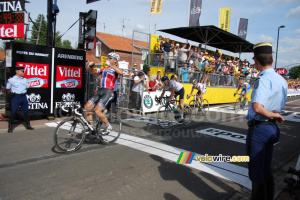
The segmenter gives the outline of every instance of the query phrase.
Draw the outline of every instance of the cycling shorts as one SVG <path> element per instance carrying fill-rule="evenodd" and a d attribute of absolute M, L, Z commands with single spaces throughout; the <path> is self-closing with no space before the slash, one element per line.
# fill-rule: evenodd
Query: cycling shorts
<path fill-rule="evenodd" d="M 179 94 L 179 98 L 180 100 L 184 99 L 184 94 L 185 92 L 183 87 L 182 89 L 180 89 L 177 93 L 176 91 L 174 95 L 175 99 L 176 99 Z"/>
<path fill-rule="evenodd" d="M 114 98 L 114 93 L 112 89 L 102 88 L 100 88 L 97 92 L 96 96 L 95 94 L 91 99 L 88 100 L 93 104 L 94 108 L 96 104 L 98 104 L 104 108 L 106 108 L 106 107 Z"/>
<path fill-rule="evenodd" d="M 197 95 L 200 96 L 202 94 L 200 93 L 205 94 L 206 93 L 206 89 L 202 90 L 198 90 Z M 202 91 L 202 92 L 201 93 L 201 91 Z"/>

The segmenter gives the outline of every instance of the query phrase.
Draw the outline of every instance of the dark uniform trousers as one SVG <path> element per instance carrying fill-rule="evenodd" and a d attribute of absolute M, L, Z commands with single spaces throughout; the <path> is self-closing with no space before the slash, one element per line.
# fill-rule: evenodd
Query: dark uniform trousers
<path fill-rule="evenodd" d="M 20 105 L 24 114 L 25 125 L 26 129 L 30 130 L 34 130 L 33 129 L 30 124 L 30 121 L 28 113 L 28 101 L 26 95 L 27 94 L 14 94 L 14 95 L 11 101 L 11 114 L 9 119 L 9 123 L 8 132 L 10 133 L 12 132 L 12 128 L 15 116 L 16 113 L 19 107 Z"/>
<path fill-rule="evenodd" d="M 252 199 L 273 199 L 274 195 L 274 178 L 272 174 L 271 168 L 273 149 L 273 145 L 279 141 L 280 134 L 280 130 L 277 125 L 275 121 L 265 121 L 265 122 L 253 120 L 248 122 L 249 129 L 248 130 L 248 134 L 246 140 L 246 150 L 247 154 L 250 158 L 249 167 L 249 177 L 252 182 L 252 190 L 254 194 L 252 192 Z"/>

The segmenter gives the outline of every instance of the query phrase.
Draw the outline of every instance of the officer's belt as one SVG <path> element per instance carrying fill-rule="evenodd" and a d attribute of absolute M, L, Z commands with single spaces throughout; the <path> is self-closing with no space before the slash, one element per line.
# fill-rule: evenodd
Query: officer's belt
<path fill-rule="evenodd" d="M 251 120 L 247 122 L 248 126 L 249 127 L 253 127 L 260 124 L 269 125 L 276 124 L 276 120 L 261 121 L 255 120 Z"/>
<path fill-rule="evenodd" d="M 25 96 L 26 94 L 27 93 L 20 94 L 14 93 L 14 96 Z"/>

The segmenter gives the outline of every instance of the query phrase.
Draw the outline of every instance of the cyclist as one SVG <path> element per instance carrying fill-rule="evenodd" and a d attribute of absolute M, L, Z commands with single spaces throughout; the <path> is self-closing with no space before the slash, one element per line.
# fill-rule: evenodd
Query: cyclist
<path fill-rule="evenodd" d="M 173 98 L 174 96 L 176 100 L 176 98 L 179 94 L 179 99 L 181 110 L 181 117 L 179 121 L 179 122 L 183 122 L 184 121 L 183 117 L 184 109 L 184 94 L 185 92 L 182 84 L 176 81 L 177 78 L 176 75 L 172 75 L 171 77 L 171 81 L 167 76 L 162 77 L 162 81 L 164 85 L 162 93 L 160 97 L 160 98 L 164 96 L 165 92 L 166 91 L 170 91 L 171 93 L 169 97 L 169 101 L 171 101 Z M 175 111 L 176 109 L 176 102 L 173 102 L 174 107 L 175 105 Z"/>
<path fill-rule="evenodd" d="M 234 93 L 234 96 L 239 93 L 238 92 L 242 87 L 242 91 L 241 93 L 246 101 L 245 106 L 247 106 L 248 102 L 247 96 L 246 96 L 250 91 L 251 87 L 249 83 L 245 82 L 242 78 L 241 80 L 240 78 L 237 91 Z"/>
<path fill-rule="evenodd" d="M 99 72 L 95 72 L 95 70 L 90 70 L 93 75 L 97 75 L 100 74 L 100 86 L 98 92 L 97 90 L 97 94 L 92 97 L 86 104 L 84 108 L 84 109 L 89 110 L 95 107 L 94 109 L 95 113 L 106 125 L 106 131 L 108 132 L 112 130 L 112 127 L 109 122 L 107 118 L 103 112 L 106 107 L 114 98 L 114 92 L 113 92 L 115 85 L 116 80 L 117 82 L 118 75 L 123 75 L 123 71 L 119 68 L 118 63 L 120 56 L 117 54 L 112 52 L 108 54 L 108 59 L 106 62 L 107 68 L 102 68 Z M 87 112 L 87 120 L 91 122 L 92 120 L 92 114 L 91 112 Z"/>
<path fill-rule="evenodd" d="M 198 90 L 197 94 L 198 98 L 197 98 L 199 103 L 201 104 L 201 108 L 203 105 L 203 96 L 206 92 L 206 85 L 201 83 L 199 83 L 199 81 L 195 79 L 191 82 L 193 83 L 192 89 L 190 95 L 189 94 L 187 98 L 189 99 L 192 94 L 194 90 L 194 89 Z M 200 98 L 201 102 L 201 103 L 199 101 Z"/>

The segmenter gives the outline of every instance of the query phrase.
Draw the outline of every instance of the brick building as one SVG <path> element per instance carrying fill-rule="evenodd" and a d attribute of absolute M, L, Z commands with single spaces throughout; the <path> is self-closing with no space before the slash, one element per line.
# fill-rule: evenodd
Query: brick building
<path fill-rule="evenodd" d="M 149 43 L 142 41 L 138 40 L 134 40 L 134 49 L 132 46 L 132 40 L 133 39 L 109 34 L 98 32 L 96 34 L 96 48 L 93 49 L 87 52 L 87 59 L 88 61 L 92 61 L 99 65 L 104 62 L 103 61 L 103 57 L 101 59 L 101 56 L 107 56 L 109 52 L 113 51 L 119 54 L 120 56 L 120 61 L 125 61 L 129 63 L 129 68 L 132 68 L 134 62 L 135 63 L 137 63 L 139 67 L 140 65 L 138 64 L 142 64 L 145 62 L 142 59 L 148 49 Z M 133 64 L 132 62 L 132 54 L 133 55 Z"/>

